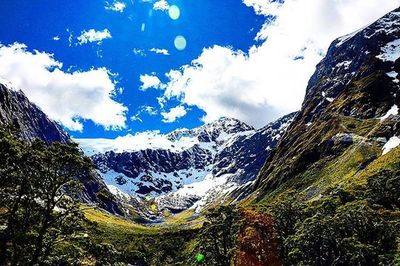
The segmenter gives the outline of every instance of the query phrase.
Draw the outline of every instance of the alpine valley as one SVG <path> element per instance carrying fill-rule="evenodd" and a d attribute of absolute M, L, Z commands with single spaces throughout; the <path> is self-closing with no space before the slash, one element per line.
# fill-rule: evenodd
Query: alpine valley
<path fill-rule="evenodd" d="M 0 254 L 5 265 L 26 265 L 18 260 L 18 253 L 32 265 L 240 265 L 244 266 L 285 265 L 400 265 L 400 7 L 366 27 L 333 41 L 309 82 L 301 109 L 257 129 L 237 119 L 225 117 L 192 129 L 179 129 L 166 134 L 150 131 L 109 139 L 71 139 L 61 126 L 50 119 L 20 91 L 4 81 L 0 86 L 0 124 L 3 129 L 0 135 L 0 147 L 9 158 L 18 158 L 16 163 L 0 158 L 2 165 L 0 195 L 8 205 L 0 206 Z M 8 175 L 23 178 L 15 165 L 24 165 L 25 149 L 39 150 L 36 156 L 47 163 L 46 148 L 54 151 L 54 145 L 72 145 L 71 157 L 56 149 L 50 158 L 75 162 L 81 167 L 87 160 L 89 170 L 75 173 L 71 178 L 81 184 L 79 192 L 73 194 L 69 181 L 56 189 L 58 198 L 75 199 L 78 206 L 74 211 L 74 217 L 83 218 L 66 225 L 55 219 L 53 227 L 50 217 L 71 209 L 66 205 L 54 206 L 43 223 L 25 226 L 30 209 L 23 204 L 27 198 L 41 211 L 44 207 L 40 189 L 25 197 L 24 182 L 16 184 L 21 196 L 6 184 Z M 31 238 L 41 244 L 40 248 L 24 249 Z M 65 168 L 55 170 L 59 177 L 65 177 Z M 41 139 L 44 146 L 38 145 L 34 139 Z M 12 235 L 20 227 L 22 234 Z M 79 231 L 71 231 L 79 223 Z M 21 206 L 20 212 L 11 206 Z"/>
<path fill-rule="evenodd" d="M 219 120 L 191 130 L 185 129 L 176 130 L 166 135 L 161 135 L 156 132 L 149 132 L 130 136 L 115 140 L 97 139 L 80 139 L 76 140 L 92 159 L 110 190 L 123 202 L 136 205 L 154 198 L 158 212 L 164 212 L 178 213 L 187 209 L 193 209 L 198 212 L 204 208 L 216 203 L 229 202 L 245 196 L 241 191 L 245 191 L 250 188 L 269 154 L 275 147 L 296 114 L 292 113 L 258 130 L 234 118 L 223 118 Z M 106 150 L 111 146 L 113 150 Z"/>

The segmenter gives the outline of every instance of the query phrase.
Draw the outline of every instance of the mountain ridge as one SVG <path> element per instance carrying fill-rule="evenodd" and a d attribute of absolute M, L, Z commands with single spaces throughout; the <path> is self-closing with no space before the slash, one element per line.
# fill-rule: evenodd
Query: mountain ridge
<path fill-rule="evenodd" d="M 164 209 L 175 212 L 202 205 L 211 203 L 215 197 L 219 197 L 239 188 L 247 183 L 252 182 L 271 150 L 275 147 L 281 136 L 296 114 L 292 113 L 260 129 L 256 129 L 234 118 L 223 118 L 193 129 L 179 129 L 164 135 L 151 135 L 145 147 L 140 143 L 135 147 L 135 137 L 141 135 L 131 136 L 126 139 L 125 150 L 114 149 L 114 150 L 96 153 L 91 156 L 108 186 L 115 194 L 129 200 L 133 197 L 145 198 L 149 194 L 154 197 L 159 209 Z M 93 153 L 91 146 L 92 140 L 89 140 L 89 145 L 83 140 L 77 140 L 89 153 Z M 128 144 L 131 139 L 133 144 Z"/>
<path fill-rule="evenodd" d="M 24 141 L 31 142 L 38 138 L 48 144 L 52 142 L 58 142 L 66 144 L 71 141 L 70 136 L 64 131 L 60 125 L 48 118 L 46 114 L 41 111 L 35 104 L 31 103 L 22 91 L 14 89 L 10 84 L 2 80 L 0 84 L 0 126 L 6 127 L 10 126 L 16 129 L 15 134 Z M 90 173 L 84 176 L 80 176 L 79 179 L 83 186 L 83 191 L 78 196 L 82 202 L 96 204 L 112 213 L 123 215 L 123 213 L 115 200 L 103 182 L 95 172 L 91 171 Z"/>
<path fill-rule="evenodd" d="M 0 84 L 0 125 L 12 125 L 18 129 L 22 138 L 27 141 L 31 141 L 37 138 L 42 140 L 47 143 L 55 141 L 63 143 L 67 143 L 69 139 L 69 135 L 63 130 L 61 126 L 51 120 L 35 105 L 31 103 L 22 91 L 10 89 L 1 83 Z"/>
<path fill-rule="evenodd" d="M 376 22 L 350 35 L 339 38 L 332 43 L 325 58 L 318 64 L 315 72 L 310 80 L 302 107 L 298 115 L 287 131 L 277 148 L 267 160 L 265 165 L 260 172 L 254 187 L 261 197 L 267 193 L 285 184 L 296 182 L 300 184 L 302 176 L 316 167 L 322 167 L 326 163 L 340 157 L 343 152 L 354 144 L 368 143 L 381 149 L 390 138 L 400 135 L 398 108 L 400 104 L 399 84 L 397 78 L 400 71 L 400 45 L 396 44 L 396 40 L 400 39 L 400 7 L 381 18 Z"/>

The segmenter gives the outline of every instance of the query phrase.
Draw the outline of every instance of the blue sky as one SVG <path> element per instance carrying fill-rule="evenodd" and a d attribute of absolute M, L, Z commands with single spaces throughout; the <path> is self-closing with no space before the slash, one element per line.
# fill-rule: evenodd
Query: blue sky
<path fill-rule="evenodd" d="M 23 90 L 25 94 L 53 119 L 58 121 L 76 138 L 114 138 L 145 131 L 158 130 L 163 134 L 178 128 L 192 128 L 223 116 L 234 117 L 256 127 L 260 127 L 301 107 L 308 80 L 333 40 L 362 28 L 400 5 L 400 0 L 226 0 L 222 1 L 200 0 L 74 0 L 67 1 L 46 0 L 1 0 L 0 5 L 0 79 L 4 82 L 10 81 L 14 88 Z M 185 49 L 178 50 L 175 45 L 176 36 L 183 36 L 186 41 Z M 178 8 L 181 16 L 171 17 L 169 13 Z"/>
<path fill-rule="evenodd" d="M 0 18 L 0 41 L 4 46 L 16 42 L 26 44 L 30 52 L 34 49 L 53 54 L 55 59 L 63 64 L 64 71 L 88 70 L 92 68 L 105 67 L 117 76 L 113 78 L 118 82 L 117 88 L 123 88 L 123 93 L 115 95 L 115 100 L 128 107 L 126 128 L 119 130 L 107 130 L 89 120 L 84 122 L 84 131 L 70 133 L 76 137 L 113 137 L 131 132 L 157 129 L 164 133 L 180 127 L 194 127 L 203 123 L 200 119 L 205 113 L 194 106 L 190 107 L 187 115 L 172 123 L 164 123 L 160 114 L 152 116 L 142 113 L 141 121 L 131 121 L 130 117 L 136 114 L 141 106 L 151 106 L 160 111 L 157 99 L 163 93 L 158 90 L 140 91 L 140 74 L 153 73 L 161 75 L 188 63 L 199 56 L 203 48 L 215 45 L 228 46 L 246 51 L 255 43 L 254 39 L 266 18 L 255 14 L 254 10 L 238 0 L 225 0 L 217 3 L 211 0 L 203 1 L 187 1 L 183 0 L 169 1 L 169 5 L 176 5 L 180 10 L 180 18 L 173 21 L 166 11 L 154 10 L 152 2 L 124 0 L 126 7 L 121 13 L 106 9 L 107 2 L 101 0 L 91 1 L 84 0 L 66 1 L 46 0 L 42 1 L 20 0 L 1 0 L 0 7 L 3 14 Z M 76 39 L 82 31 L 90 29 L 101 30 L 108 29 L 113 38 L 103 40 L 100 44 L 95 42 L 77 46 Z M 174 38 L 179 35 L 184 36 L 187 41 L 186 49 L 179 51 L 174 46 Z M 169 56 L 149 52 L 151 48 L 165 49 L 169 51 Z M 165 108 L 175 107 L 178 103 L 170 100 Z M 146 54 L 146 55 L 134 55 L 133 48 Z M 68 39 L 71 34 L 74 39 L 71 45 Z M 58 41 L 52 39 L 56 36 L 60 37 Z M 145 28 L 142 32 L 142 23 Z"/>

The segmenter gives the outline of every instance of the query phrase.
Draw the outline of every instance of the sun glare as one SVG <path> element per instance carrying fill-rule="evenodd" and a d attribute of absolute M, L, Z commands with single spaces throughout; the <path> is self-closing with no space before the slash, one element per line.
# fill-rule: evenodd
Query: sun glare
<path fill-rule="evenodd" d="M 180 15 L 180 10 L 178 6 L 174 5 L 173 5 L 169 7 L 168 13 L 170 17 L 173 20 L 175 20 L 179 19 Z"/>
<path fill-rule="evenodd" d="M 187 44 L 185 37 L 184 37 L 180 35 L 176 37 L 174 41 L 174 46 L 175 44 L 176 49 L 181 51 L 185 49 Z"/>

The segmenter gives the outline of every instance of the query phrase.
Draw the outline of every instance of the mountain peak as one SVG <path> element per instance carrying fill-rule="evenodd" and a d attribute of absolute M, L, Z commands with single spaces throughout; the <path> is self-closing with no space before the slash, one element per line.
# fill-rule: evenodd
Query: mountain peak
<path fill-rule="evenodd" d="M 191 129 L 184 129 L 186 128 L 178 129 L 168 134 L 167 133 L 167 138 L 172 141 L 176 141 L 184 137 L 192 137 L 197 138 L 199 142 L 209 142 L 216 141 L 220 136 L 225 137 L 242 132 L 254 130 L 254 128 L 239 120 L 235 118 L 227 117 L 222 117 L 212 122 L 207 123 L 197 128 Z"/>
<path fill-rule="evenodd" d="M 31 141 L 35 139 L 41 139 L 48 143 L 55 141 L 65 143 L 69 141 L 69 136 L 58 124 L 48 118 L 35 104 L 31 103 L 24 93 L 13 88 L 11 83 L 0 80 L 0 125 L 12 125 L 19 129 L 20 129 L 20 137 L 28 141 Z"/>
<path fill-rule="evenodd" d="M 254 130 L 254 128 L 243 122 L 238 119 L 230 117 L 222 117 L 212 122 L 206 124 L 200 127 L 200 128 L 207 129 L 214 129 L 222 131 L 220 132 L 231 133 L 236 133 L 244 131 Z"/>
<path fill-rule="evenodd" d="M 246 184 L 249 185 L 255 178 L 259 170 L 286 130 L 293 119 L 295 114 L 291 114 L 268 125 L 264 128 L 257 130 L 235 118 L 225 117 L 193 129 L 178 129 L 166 135 L 154 134 L 145 138 L 138 135 L 129 137 L 121 146 L 124 150 L 111 151 L 103 150 L 92 155 L 92 159 L 99 169 L 103 178 L 112 190 L 126 196 L 125 198 L 138 197 L 149 193 L 157 197 L 158 207 L 176 211 L 183 210 L 190 207 L 201 208 L 214 200 L 217 195 L 223 195 Z M 116 145 L 103 145 L 111 148 Z M 80 140 L 81 145 L 88 142 Z M 101 143 L 101 139 L 94 142 Z M 156 144 L 155 138 L 159 140 Z M 128 149 L 129 145 L 133 149 Z"/>
<path fill-rule="evenodd" d="M 400 8 L 389 13 L 368 26 L 358 31 L 335 40 L 331 45 L 326 56 L 317 66 L 316 71 L 309 81 L 303 106 L 308 108 L 306 123 L 312 123 L 328 106 L 333 105 L 336 99 L 344 97 L 343 92 L 350 87 L 359 87 L 360 83 L 368 82 L 368 78 L 375 80 L 376 85 L 370 84 L 370 86 L 378 86 L 377 83 L 390 83 L 386 86 L 389 90 L 385 93 L 383 90 L 371 89 L 376 98 L 372 100 L 371 106 L 367 106 L 359 99 L 354 101 L 351 106 L 346 106 L 345 110 L 340 108 L 343 114 L 349 115 L 359 118 L 370 118 L 383 116 L 394 104 L 396 89 L 396 77 L 399 72 L 396 66 L 396 62 L 400 57 Z M 382 93 L 391 100 L 386 101 L 378 100 L 383 98 L 383 94 L 378 97 L 378 93 Z M 366 92 L 357 96 L 363 95 L 365 101 L 371 101 Z"/>
<path fill-rule="evenodd" d="M 328 162 L 324 159 L 335 160 L 342 157 L 349 146 L 358 143 L 369 145 L 379 151 L 383 143 L 388 140 L 399 135 L 398 118 L 398 106 L 400 106 L 399 90 L 400 56 L 400 7 L 363 29 L 335 40 L 331 45 L 324 59 L 318 64 L 315 72 L 309 82 L 302 108 L 271 157 L 267 161 L 260 173 L 256 186 L 264 193 L 281 185 L 290 180 L 302 179 L 306 170 L 315 168 L 321 169 Z M 367 161 L 362 164 L 364 168 L 371 161 Z M 288 147 L 297 147 L 289 150 Z"/>
<path fill-rule="evenodd" d="M 338 47 L 344 44 L 348 41 L 354 38 L 365 38 L 369 39 L 377 34 L 383 34 L 390 35 L 396 32 L 400 32 L 400 24 L 399 20 L 400 16 L 400 8 L 398 8 L 390 12 L 379 19 L 375 22 L 360 29 L 352 33 L 340 37 L 333 42 L 333 46 Z"/>

